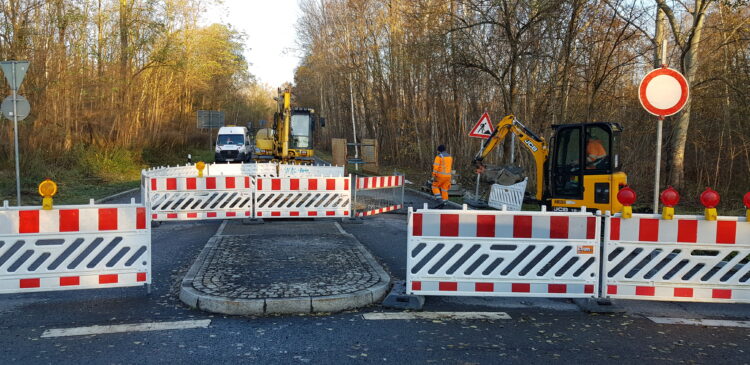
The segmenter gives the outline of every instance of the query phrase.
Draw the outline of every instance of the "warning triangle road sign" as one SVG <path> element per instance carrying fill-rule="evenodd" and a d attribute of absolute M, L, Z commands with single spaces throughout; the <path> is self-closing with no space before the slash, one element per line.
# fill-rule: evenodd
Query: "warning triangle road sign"
<path fill-rule="evenodd" d="M 470 137 L 481 138 L 485 139 L 490 137 L 490 135 L 494 132 L 494 128 L 491 123 L 490 118 L 486 111 L 480 118 L 476 125 L 472 129 L 469 134 Z"/>

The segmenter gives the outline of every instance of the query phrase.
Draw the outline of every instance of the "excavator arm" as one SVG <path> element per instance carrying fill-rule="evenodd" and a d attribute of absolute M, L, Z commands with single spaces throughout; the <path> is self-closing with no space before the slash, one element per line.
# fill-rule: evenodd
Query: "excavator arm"
<path fill-rule="evenodd" d="M 495 129 L 488 139 L 484 142 L 481 149 L 474 158 L 473 163 L 476 168 L 477 173 L 482 173 L 486 166 L 482 163 L 483 159 L 502 142 L 508 133 L 512 133 L 517 136 L 521 143 L 534 157 L 536 173 L 536 191 L 535 198 L 542 201 L 543 191 L 544 165 L 548 156 L 548 149 L 546 141 L 529 130 L 511 114 L 505 117 L 497 124 Z"/>
<path fill-rule="evenodd" d="M 289 139 L 290 129 L 291 107 L 291 90 L 287 87 L 282 92 L 282 88 L 278 90 L 278 95 L 275 99 L 277 102 L 277 111 L 274 117 L 274 154 L 278 156 L 282 161 L 286 162 L 289 157 Z"/>

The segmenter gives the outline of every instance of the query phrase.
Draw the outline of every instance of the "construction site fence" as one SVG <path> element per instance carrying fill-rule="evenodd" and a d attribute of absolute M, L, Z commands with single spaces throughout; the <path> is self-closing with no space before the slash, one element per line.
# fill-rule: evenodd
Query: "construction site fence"
<path fill-rule="evenodd" d="M 750 224 L 745 217 L 719 217 L 714 222 L 701 216 L 676 216 L 671 220 L 662 219 L 660 215 L 636 214 L 626 220 L 618 214 L 587 213 L 584 208 L 582 212 L 565 212 L 489 211 L 410 209 L 408 220 L 407 259 L 407 292 L 416 295 L 430 295 L 569 298 L 599 298 L 728 303 L 750 303 Z"/>
<path fill-rule="evenodd" d="M 577 298 L 596 296 L 598 291 L 599 263 L 600 256 L 596 254 L 601 218 L 584 212 L 579 213 L 441 210 L 422 209 L 409 214 L 407 252 L 407 289 L 411 294 L 422 295 L 552 297 Z"/>
<path fill-rule="evenodd" d="M 44 291 L 104 288 L 149 285 L 152 279 L 151 260 L 151 234 L 146 207 L 131 200 L 131 204 L 83 205 L 63 205 L 47 210 L 36 207 L 9 207 L 6 202 L 0 209 L 0 294 Z"/>
<path fill-rule="evenodd" d="M 603 246 L 604 266 L 603 270 L 604 296 L 611 298 L 703 302 L 750 302 L 750 224 L 745 217 L 719 217 L 714 221 L 710 221 L 701 216 L 676 216 L 671 220 L 663 220 L 660 215 L 634 214 L 631 219 L 623 219 L 620 215 L 607 218 Z"/>
<path fill-rule="evenodd" d="M 144 170 L 142 176 L 142 198 L 150 208 L 150 219 L 156 221 L 174 221 L 208 219 L 320 217 L 339 218 L 374 215 L 403 208 L 404 176 L 359 177 L 345 176 L 343 167 L 296 165 L 262 163 L 258 164 L 212 164 L 207 166 L 202 177 L 198 177 L 194 165 Z"/>
<path fill-rule="evenodd" d="M 391 176 L 355 177 L 354 202 L 353 208 L 357 217 L 362 217 L 391 212 L 403 209 L 404 193 L 404 176 L 400 175 L 395 175 Z"/>
<path fill-rule="evenodd" d="M 203 172 L 203 176 L 240 176 L 263 177 L 342 177 L 346 176 L 345 171 L 343 166 L 322 165 L 304 165 L 273 163 L 210 163 L 205 165 Z M 198 177 L 198 171 L 195 164 L 186 164 L 178 166 L 161 166 L 142 170 L 142 177 Z"/>

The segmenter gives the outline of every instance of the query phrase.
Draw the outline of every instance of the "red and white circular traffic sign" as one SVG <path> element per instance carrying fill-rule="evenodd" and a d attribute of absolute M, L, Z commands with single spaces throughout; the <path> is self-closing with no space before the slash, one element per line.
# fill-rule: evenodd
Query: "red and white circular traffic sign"
<path fill-rule="evenodd" d="M 673 69 L 665 68 L 656 69 L 648 73 L 642 80 L 639 87 L 639 99 L 642 106 L 651 114 L 662 117 L 673 115 L 680 111 L 686 103 L 689 95 L 689 87 L 686 78 L 679 72 Z"/>

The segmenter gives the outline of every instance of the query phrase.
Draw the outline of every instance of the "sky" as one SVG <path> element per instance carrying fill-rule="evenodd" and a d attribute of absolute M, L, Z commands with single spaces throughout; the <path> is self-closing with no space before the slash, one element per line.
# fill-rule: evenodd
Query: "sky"
<path fill-rule="evenodd" d="M 212 4 L 207 10 L 203 21 L 205 25 L 216 23 L 230 24 L 233 29 L 246 33 L 245 48 L 245 56 L 249 64 L 249 70 L 260 82 L 265 83 L 274 88 L 279 87 L 285 82 L 293 82 L 294 69 L 299 64 L 295 42 L 296 38 L 295 25 L 299 15 L 297 0 L 223 0 L 220 5 Z"/>

